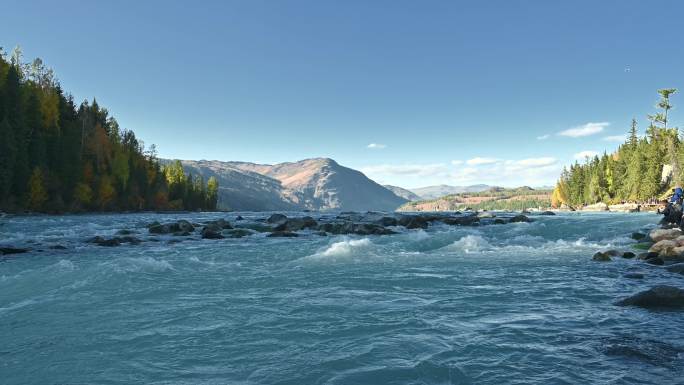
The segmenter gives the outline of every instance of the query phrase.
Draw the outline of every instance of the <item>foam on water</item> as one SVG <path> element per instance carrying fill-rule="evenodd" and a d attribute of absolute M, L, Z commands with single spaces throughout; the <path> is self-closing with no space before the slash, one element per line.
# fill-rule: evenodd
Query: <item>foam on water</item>
<path fill-rule="evenodd" d="M 652 214 L 564 214 L 553 217 L 534 216 L 533 223 L 471 227 L 436 225 L 424 230 L 404 230 L 389 236 L 322 236 L 306 233 L 297 238 L 267 238 L 262 234 L 239 239 L 205 240 L 147 234 L 145 223 L 185 219 L 195 223 L 224 217 L 233 223 L 236 213 L 159 214 L 46 216 L 3 218 L 0 228 L 1 243 L 30 247 L 35 252 L 0 258 L 0 383 L 5 384 L 43 383 L 286 384 L 435 384 L 458 383 L 497 384 L 614 383 L 673 384 L 684 377 L 684 319 L 681 312 L 656 312 L 613 306 L 616 300 L 658 284 L 682 285 L 682 277 L 633 259 L 601 263 L 590 260 L 595 250 L 629 248 L 631 231 L 652 228 L 659 218 Z M 143 241 L 139 246 L 99 247 L 84 241 L 96 235 L 110 236 L 120 229 L 134 230 Z M 626 279 L 623 274 L 637 270 L 646 276 L 643 280 Z M 238 213 L 252 222 L 269 213 Z M 58 243 L 67 250 L 49 249 Z M 315 213 L 287 213 L 301 216 Z"/>
<path fill-rule="evenodd" d="M 355 239 L 346 239 L 334 242 L 325 248 L 314 254 L 302 258 L 301 261 L 326 261 L 330 262 L 349 261 L 359 261 L 360 259 L 369 258 L 370 254 L 369 251 L 373 244 L 369 238 Z"/>

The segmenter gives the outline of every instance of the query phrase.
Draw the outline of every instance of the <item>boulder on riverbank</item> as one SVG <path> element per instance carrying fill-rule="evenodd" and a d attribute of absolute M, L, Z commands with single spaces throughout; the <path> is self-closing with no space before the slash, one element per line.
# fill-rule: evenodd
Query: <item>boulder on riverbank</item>
<path fill-rule="evenodd" d="M 684 290 L 674 286 L 660 285 L 626 298 L 617 302 L 616 305 L 621 306 L 636 306 L 646 308 L 684 308 Z"/>
<path fill-rule="evenodd" d="M 653 230 L 649 233 L 649 237 L 652 241 L 656 243 L 663 240 L 672 240 L 677 238 L 682 235 L 682 231 L 678 228 L 673 228 L 671 229 L 657 229 Z"/>

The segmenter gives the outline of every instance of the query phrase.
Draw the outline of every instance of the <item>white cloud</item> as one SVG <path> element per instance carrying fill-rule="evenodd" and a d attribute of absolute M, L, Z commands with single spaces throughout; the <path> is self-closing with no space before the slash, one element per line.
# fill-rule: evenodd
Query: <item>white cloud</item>
<path fill-rule="evenodd" d="M 485 157 L 476 157 L 466 161 L 466 164 L 470 166 L 474 166 L 487 165 L 494 164 L 500 162 L 500 159 Z"/>
<path fill-rule="evenodd" d="M 603 138 L 601 140 L 613 142 L 617 142 L 621 143 L 626 141 L 627 137 L 627 135 L 615 135 L 611 136 L 607 136 Z"/>
<path fill-rule="evenodd" d="M 421 177 L 430 176 L 445 175 L 448 171 L 448 167 L 442 163 L 438 163 L 434 164 L 415 164 L 393 165 L 383 165 L 367 166 L 360 169 L 364 174 L 378 176 L 378 177 L 385 176 L 395 176 L 399 175 L 404 176 L 417 176 Z"/>
<path fill-rule="evenodd" d="M 466 185 L 480 183 L 502 186 L 520 186 L 524 185 L 535 186 L 552 185 L 559 176 L 563 166 L 556 158 L 549 156 L 540 157 L 516 159 L 507 159 L 476 157 L 467 161 L 459 160 L 454 160 L 449 163 L 417 164 L 404 164 L 394 165 L 390 164 L 372 165 L 360 168 L 362 172 L 375 181 L 385 184 L 392 184 L 407 187 L 419 187 L 439 184 Z"/>
<path fill-rule="evenodd" d="M 611 123 L 607 122 L 590 122 L 583 125 L 575 127 L 559 132 L 558 135 L 563 136 L 576 138 L 579 137 L 583 137 L 597 134 L 603 131 Z"/>
<path fill-rule="evenodd" d="M 552 184 L 557 178 L 561 171 L 561 165 L 557 159 L 553 157 L 534 157 L 536 158 L 513 159 L 504 160 L 500 159 L 485 162 L 481 161 L 471 162 L 466 162 L 468 167 L 458 168 L 451 174 L 452 179 L 449 183 L 462 184 L 484 183 L 494 185 L 517 186 L 526 185 L 535 186 L 539 186 Z"/>
<path fill-rule="evenodd" d="M 544 134 L 546 135 L 537 136 L 536 139 L 539 140 L 545 140 L 549 138 L 551 136 L 548 134 Z"/>
<path fill-rule="evenodd" d="M 585 160 L 588 156 L 588 158 L 592 158 L 595 156 L 599 155 L 598 151 L 586 150 L 575 154 L 574 157 L 577 160 Z"/>
<path fill-rule="evenodd" d="M 544 167 L 554 165 L 557 163 L 557 159 L 552 157 L 541 157 L 537 158 L 530 158 L 514 161 L 514 165 L 517 165 L 525 167 L 532 168 Z"/>
<path fill-rule="evenodd" d="M 366 147 L 369 149 L 385 149 L 387 146 L 385 144 L 371 143 Z"/>

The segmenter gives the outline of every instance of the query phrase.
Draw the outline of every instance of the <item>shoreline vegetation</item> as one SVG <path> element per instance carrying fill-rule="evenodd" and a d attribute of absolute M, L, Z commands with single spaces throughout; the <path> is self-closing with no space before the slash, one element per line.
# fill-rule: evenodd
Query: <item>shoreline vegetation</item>
<path fill-rule="evenodd" d="M 0 47 L 0 211 L 15 213 L 29 212 L 56 213 L 143 211 L 216 210 L 218 195 L 218 181 L 211 177 L 206 183 L 200 175 L 186 175 L 179 161 L 163 166 L 158 161 L 155 145 L 146 148 L 132 131 L 120 128 L 114 117 L 94 99 L 90 102 L 86 100 L 77 105 L 71 95 L 65 93 L 53 72 L 39 58 L 24 64 L 21 49 L 17 46 L 9 57 Z"/>
<path fill-rule="evenodd" d="M 684 147 L 677 127 L 669 127 L 669 112 L 673 107 L 669 98 L 678 91 L 673 88 L 657 90 L 660 97 L 656 105 L 658 111 L 652 115 L 647 115 L 649 123 L 644 136 L 639 136 L 637 119 L 633 119 L 626 140 L 615 152 L 585 159 L 584 163 L 575 162 L 570 168 L 564 169 L 552 193 L 551 201 L 552 207 L 571 209 L 599 204 L 609 205 L 633 202 L 656 204 L 668 198 L 670 190 L 684 181 L 684 171 L 681 166 L 684 161 Z"/>

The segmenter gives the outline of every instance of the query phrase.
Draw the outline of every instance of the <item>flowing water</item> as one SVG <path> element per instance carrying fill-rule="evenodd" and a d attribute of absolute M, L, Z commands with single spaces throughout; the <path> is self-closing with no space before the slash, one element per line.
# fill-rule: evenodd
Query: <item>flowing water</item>
<path fill-rule="evenodd" d="M 613 306 L 614 301 L 657 284 L 682 285 L 682 277 L 635 260 L 617 259 L 606 264 L 590 260 L 598 249 L 627 247 L 631 231 L 653 227 L 659 218 L 654 214 L 566 214 L 550 217 L 534 216 L 535 222 L 477 227 L 436 226 L 389 236 L 305 236 L 298 238 L 269 238 L 259 235 L 238 239 L 181 241 L 172 236 L 149 237 L 144 226 L 154 220 L 188 219 L 192 221 L 226 218 L 232 222 L 236 214 L 148 214 L 16 217 L 0 219 L 0 244 L 29 245 L 34 252 L 0 258 L 0 383 L 7 384 L 469 384 L 681 384 L 684 380 L 684 313 Z M 137 230 L 144 243 L 110 248 L 83 243 L 89 236 L 113 234 L 121 228 Z M 635 271 L 644 272 L 644 280 L 627 279 L 622 274 Z M 49 249 L 59 243 L 67 250 Z"/>

